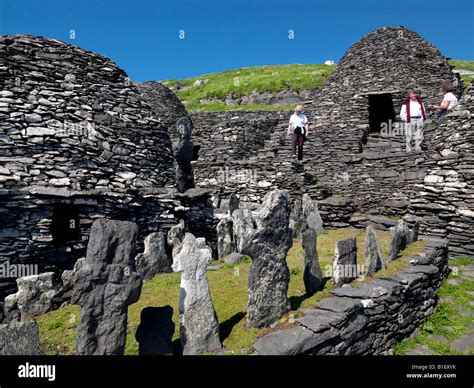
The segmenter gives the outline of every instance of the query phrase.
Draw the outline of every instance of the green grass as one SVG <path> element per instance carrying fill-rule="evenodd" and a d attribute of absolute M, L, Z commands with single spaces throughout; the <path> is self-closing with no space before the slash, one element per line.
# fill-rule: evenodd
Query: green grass
<path fill-rule="evenodd" d="M 468 257 L 460 257 L 456 258 L 450 259 L 450 265 L 451 267 L 456 266 L 463 266 L 473 264 L 473 259 Z"/>
<path fill-rule="evenodd" d="M 293 65 L 278 65 L 240 68 L 212 74 L 205 74 L 198 77 L 194 77 L 181 80 L 170 80 L 162 82 L 176 93 L 179 98 L 185 102 L 188 111 L 247 110 L 275 110 L 288 109 L 288 106 L 270 107 L 263 105 L 245 105 L 236 107 L 225 105 L 225 97 L 229 95 L 240 96 L 248 96 L 255 92 L 275 92 L 287 90 L 299 91 L 307 89 L 321 88 L 325 83 L 327 78 L 335 69 L 335 65 L 312 64 L 302 65 L 295 64 Z M 197 79 L 202 81 L 199 86 L 193 86 Z"/>
<path fill-rule="evenodd" d="M 323 87 L 328 77 L 335 69 L 337 65 L 311 64 L 294 64 L 292 65 L 277 65 L 240 68 L 217 73 L 209 74 L 178 80 L 169 80 L 163 81 L 186 105 L 187 110 L 191 112 L 208 111 L 247 111 L 262 110 L 266 111 L 289 110 L 293 109 L 295 105 L 273 106 L 260 104 L 238 105 L 225 105 L 226 96 L 231 95 L 235 97 L 248 96 L 255 92 L 276 92 L 288 90 L 298 91 Z M 449 63 L 456 69 L 474 71 L 474 61 L 458 60 L 450 60 Z M 465 87 L 469 85 L 474 77 L 470 75 L 462 75 Z M 197 80 L 201 81 L 200 85 L 193 86 Z"/>
<path fill-rule="evenodd" d="M 207 272 L 211 294 L 220 325 L 221 337 L 224 341 L 224 346 L 233 354 L 247 354 L 258 337 L 268 332 L 268 329 L 256 329 L 246 327 L 247 287 L 248 272 L 252 263 L 249 258 L 237 265 L 224 265 L 220 270 Z M 126 348 L 125 355 L 138 355 L 138 345 L 134 336 L 139 323 L 141 310 L 148 306 L 163 306 L 168 304 L 173 307 L 176 329 L 173 340 L 179 341 L 179 324 L 178 307 L 180 278 L 179 274 L 159 274 L 143 284 L 141 296 L 138 302 L 129 306 Z M 47 354 L 74 354 L 75 347 L 76 326 L 79 320 L 80 310 L 78 306 L 69 305 L 58 310 L 50 312 L 37 318 L 40 333 L 41 345 Z M 298 316 L 302 314 L 298 309 L 314 307 L 318 301 L 327 296 L 331 288 L 331 282 L 327 281 L 324 290 L 308 298 L 305 294 L 302 272 L 302 248 L 300 240 L 294 240 L 294 244 L 287 256 L 290 278 L 288 294 L 293 310 L 279 320 L 280 326 L 288 325 L 289 315 Z M 364 247 L 365 230 L 355 229 L 326 230 L 318 235 L 318 252 L 320 265 L 324 276 L 325 270 L 332 265 L 335 244 L 337 240 L 356 237 L 358 251 L 357 255 L 358 263 L 364 263 Z M 399 259 L 391 263 L 386 271 L 397 269 L 408 263 L 403 258 L 419 253 L 424 249 L 421 241 L 408 246 Z M 389 249 L 390 239 L 389 233 L 378 232 L 382 252 L 386 255 Z M 381 276 L 385 273 L 381 271 L 376 276 Z"/>
<path fill-rule="evenodd" d="M 444 280 L 438 292 L 439 298 L 448 297 L 452 298 L 440 301 L 435 311 L 426 321 L 421 327 L 419 333 L 416 337 L 403 340 L 394 347 L 393 355 L 402 355 L 411 350 L 418 345 L 425 345 L 438 355 L 452 355 L 461 354 L 449 348 L 449 344 L 443 343 L 430 338 L 430 334 L 444 336 L 450 341 L 458 338 L 468 332 L 468 327 L 474 324 L 474 319 L 472 316 L 461 314 L 456 307 L 466 310 L 473 310 L 473 307 L 468 303 L 472 300 L 472 296 L 468 293 L 474 291 L 474 281 L 465 278 L 463 282 L 457 285 L 448 284 L 447 280 L 456 277 L 452 275 Z M 462 258 L 449 260 L 451 265 L 466 265 L 474 263 L 474 259 Z"/>
<path fill-rule="evenodd" d="M 461 70 L 465 70 L 474 71 L 474 61 L 460 60 L 449 60 L 449 64 L 455 68 L 453 69 Z M 471 83 L 474 78 L 474 75 L 464 74 L 461 77 L 463 81 L 465 87 L 468 87 Z"/>

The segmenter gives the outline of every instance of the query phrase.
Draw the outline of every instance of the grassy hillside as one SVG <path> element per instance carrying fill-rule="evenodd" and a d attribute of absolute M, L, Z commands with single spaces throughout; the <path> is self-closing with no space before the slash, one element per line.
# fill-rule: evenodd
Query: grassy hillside
<path fill-rule="evenodd" d="M 293 64 L 295 65 L 281 65 L 240 68 L 232 70 L 179 80 L 168 80 L 162 82 L 176 93 L 179 98 L 186 104 L 187 110 L 191 112 L 202 111 L 249 110 L 286 110 L 294 108 L 294 104 L 290 106 L 285 105 L 277 106 L 259 104 L 245 105 L 226 105 L 225 100 L 227 95 L 240 96 L 248 96 L 255 92 L 276 92 L 288 90 L 298 91 L 309 89 L 321 88 L 325 83 L 328 77 L 335 69 L 336 65 L 311 64 L 303 65 Z M 474 61 L 460 60 L 450 60 L 449 63 L 457 70 L 469 72 L 474 72 Z M 465 86 L 469 85 L 474 78 L 474 74 L 460 74 Z"/>
<path fill-rule="evenodd" d="M 252 262 L 248 259 L 237 265 L 227 265 L 216 271 L 207 271 L 211 295 L 220 325 L 220 335 L 226 349 L 232 354 L 245 354 L 249 352 L 253 343 L 270 329 L 256 329 L 246 327 L 247 289 L 248 273 Z M 145 307 L 171 305 L 174 310 L 173 320 L 176 326 L 173 342 L 179 343 L 179 323 L 178 306 L 180 283 L 180 275 L 175 273 L 157 275 L 153 279 L 144 282 L 140 299 L 128 309 L 128 321 L 126 351 L 126 355 L 138 355 L 138 345 L 134 336 L 140 321 L 141 310 Z M 80 306 L 68 305 L 58 310 L 50 312 L 37 318 L 40 334 L 41 347 L 48 354 L 73 354 L 75 350 L 76 329 L 80 314 Z M 290 281 L 288 293 L 293 312 L 291 314 L 296 317 L 302 314 L 298 309 L 314 307 L 319 300 L 329 294 L 332 282 L 326 282 L 323 290 L 308 298 L 305 294 L 302 269 L 302 247 L 300 241 L 295 240 L 292 249 L 288 252 L 287 260 L 290 273 Z M 324 276 L 328 266 L 332 269 L 332 264 L 335 242 L 342 239 L 357 237 L 357 263 L 364 263 L 364 248 L 365 230 L 341 229 L 318 233 L 318 243 L 317 247 L 320 265 Z M 424 243 L 419 241 L 408 246 L 399 259 L 390 263 L 388 268 L 377 273 L 377 277 L 390 275 L 402 267 L 409 264 L 406 258 L 417 254 L 424 249 Z M 390 234 L 386 232 L 378 232 L 382 253 L 387 256 L 390 242 Z M 280 326 L 288 326 L 291 316 L 288 314 L 279 321 Z M 367 278 L 359 280 L 370 280 Z"/>
<path fill-rule="evenodd" d="M 460 60 L 450 60 L 449 62 L 451 66 L 453 66 L 455 70 L 467 71 L 468 72 L 473 72 L 472 74 L 462 74 L 461 72 L 461 78 L 463 79 L 464 85 L 465 87 L 469 86 L 474 78 L 474 65 L 474 61 Z"/>
<path fill-rule="evenodd" d="M 232 94 L 236 96 L 248 96 L 255 92 L 275 92 L 287 90 L 298 91 L 308 89 L 320 88 L 324 85 L 327 78 L 335 69 L 335 65 L 312 64 L 308 65 L 296 65 L 286 65 L 266 66 L 242 68 L 180 80 L 170 80 L 162 82 L 176 93 L 181 100 L 185 102 L 188 111 L 207 111 L 241 109 L 250 110 L 256 109 L 271 110 L 289 108 L 263 105 L 228 106 L 224 102 L 226 96 Z"/>

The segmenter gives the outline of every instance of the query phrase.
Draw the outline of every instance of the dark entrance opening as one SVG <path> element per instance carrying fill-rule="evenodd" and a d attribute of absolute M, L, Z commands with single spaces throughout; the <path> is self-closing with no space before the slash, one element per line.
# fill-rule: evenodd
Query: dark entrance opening
<path fill-rule="evenodd" d="M 197 161 L 199 157 L 199 153 L 201 146 L 199 145 L 193 145 L 193 154 L 192 161 Z"/>
<path fill-rule="evenodd" d="M 370 132 L 375 132 L 379 133 L 382 127 L 383 123 L 389 126 L 389 120 L 394 121 L 396 116 L 395 113 L 392 99 L 392 95 L 389 93 L 383 93 L 379 94 L 369 94 L 369 118 Z"/>
<path fill-rule="evenodd" d="M 67 242 L 77 240 L 80 238 L 79 217 L 78 210 L 74 205 L 68 204 L 58 204 L 53 213 L 51 227 L 50 229 L 54 245 L 61 245 Z"/>

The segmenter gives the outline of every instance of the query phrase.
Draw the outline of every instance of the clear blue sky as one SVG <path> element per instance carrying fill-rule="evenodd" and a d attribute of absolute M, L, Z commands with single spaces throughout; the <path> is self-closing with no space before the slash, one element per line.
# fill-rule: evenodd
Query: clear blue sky
<path fill-rule="evenodd" d="M 415 31 L 438 47 L 445 56 L 460 59 L 474 60 L 474 2 L 470 0 L 368 0 L 364 1 L 334 0 L 305 1 L 277 0 L 174 0 L 0 0 L 0 35 L 25 33 L 59 39 L 102 54 L 111 58 L 136 81 L 182 78 L 247 66 L 299 63 L 321 63 L 327 59 L 339 60 L 352 43 L 377 27 L 402 25 Z M 184 30 L 186 39 L 179 39 L 179 30 Z M 288 39 L 288 30 L 294 30 L 294 39 Z M 70 39 L 70 29 L 75 31 L 75 39 Z"/>

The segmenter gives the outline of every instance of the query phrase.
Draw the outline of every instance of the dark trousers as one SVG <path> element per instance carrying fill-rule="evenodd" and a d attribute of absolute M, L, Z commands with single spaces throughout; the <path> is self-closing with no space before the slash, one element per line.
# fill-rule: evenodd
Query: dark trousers
<path fill-rule="evenodd" d="M 304 135 L 303 135 L 299 133 L 293 133 L 292 136 L 292 154 L 294 155 L 298 154 L 298 160 L 302 160 L 303 158 L 303 151 Z M 298 153 L 296 153 L 296 148 L 298 148 Z"/>

